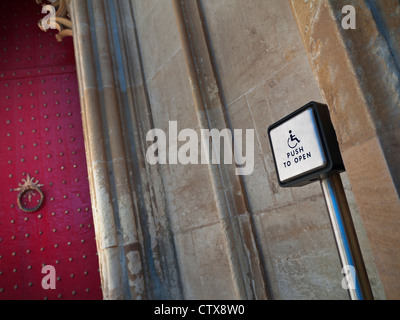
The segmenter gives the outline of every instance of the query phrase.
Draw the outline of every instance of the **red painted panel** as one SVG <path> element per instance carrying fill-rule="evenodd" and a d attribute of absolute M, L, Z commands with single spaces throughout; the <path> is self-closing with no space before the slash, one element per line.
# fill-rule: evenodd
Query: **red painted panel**
<path fill-rule="evenodd" d="M 55 31 L 44 33 L 37 26 L 38 20 L 45 15 L 40 13 L 41 8 L 33 0 L 2 2 L 0 33 L 0 240 L 0 299 L 102 299 L 98 266 L 98 261 L 90 201 L 75 63 L 72 38 L 65 38 L 61 44 L 54 39 Z M 17 205 L 18 191 L 14 191 L 28 174 L 38 180 L 44 195 L 44 203 L 38 211 L 31 213 L 24 212 Z M 56 274 L 56 289 L 43 289 L 41 283 L 46 274 L 41 273 L 43 265 L 54 265 Z M 40 196 L 37 192 L 31 199 L 24 197 L 22 204 L 30 208 L 35 207 Z"/>

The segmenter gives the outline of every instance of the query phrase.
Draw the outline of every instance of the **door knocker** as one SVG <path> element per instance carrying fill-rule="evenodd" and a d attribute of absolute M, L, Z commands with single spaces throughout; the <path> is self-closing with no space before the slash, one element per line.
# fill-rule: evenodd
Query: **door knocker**
<path fill-rule="evenodd" d="M 44 199 L 44 195 L 40 188 L 40 187 L 44 186 L 37 180 L 35 182 L 33 177 L 31 178 L 27 173 L 27 178 L 22 180 L 23 183 L 19 183 L 19 188 L 14 189 L 14 191 L 19 191 L 17 199 L 17 203 L 19 208 L 23 211 L 28 213 L 32 213 L 38 211 L 42 205 Z M 36 197 L 36 192 L 40 197 L 37 201 L 38 204 L 34 207 L 27 207 L 27 203 L 24 202 L 24 198 L 28 198 L 28 201 L 31 203 L 32 197 Z"/>

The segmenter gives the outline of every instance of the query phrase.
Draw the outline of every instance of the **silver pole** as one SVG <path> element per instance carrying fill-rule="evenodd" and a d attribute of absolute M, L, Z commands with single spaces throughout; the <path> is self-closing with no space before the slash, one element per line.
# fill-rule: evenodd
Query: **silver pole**
<path fill-rule="evenodd" d="M 352 300 L 372 300 L 373 296 L 368 277 L 357 238 L 343 186 L 339 173 L 334 175 L 320 180 L 328 210 L 341 262 L 343 268 L 349 268 L 349 270 L 353 270 L 351 279 L 353 280 L 348 287 L 349 295 Z"/>

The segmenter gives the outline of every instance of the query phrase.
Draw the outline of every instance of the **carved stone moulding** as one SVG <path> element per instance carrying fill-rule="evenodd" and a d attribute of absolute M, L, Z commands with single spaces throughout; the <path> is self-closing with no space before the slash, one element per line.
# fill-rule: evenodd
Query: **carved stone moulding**
<path fill-rule="evenodd" d="M 56 29 L 60 32 L 56 36 L 57 41 L 61 42 L 65 36 L 73 36 L 72 25 L 71 19 L 68 6 L 69 0 L 36 0 L 36 4 L 42 5 L 43 9 L 42 13 L 49 12 L 45 17 L 38 21 L 38 25 L 40 29 L 46 32 L 49 29 Z"/>

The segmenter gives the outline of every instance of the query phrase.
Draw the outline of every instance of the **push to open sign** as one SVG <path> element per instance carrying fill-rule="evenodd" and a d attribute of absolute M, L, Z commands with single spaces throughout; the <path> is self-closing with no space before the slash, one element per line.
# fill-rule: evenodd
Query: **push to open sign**
<path fill-rule="evenodd" d="M 275 163 L 279 184 L 283 187 L 303 186 L 323 178 L 331 174 L 342 172 L 344 168 L 335 133 L 330 118 L 328 107 L 322 104 L 312 102 L 303 107 L 274 124 L 269 127 L 268 132 Z"/>

